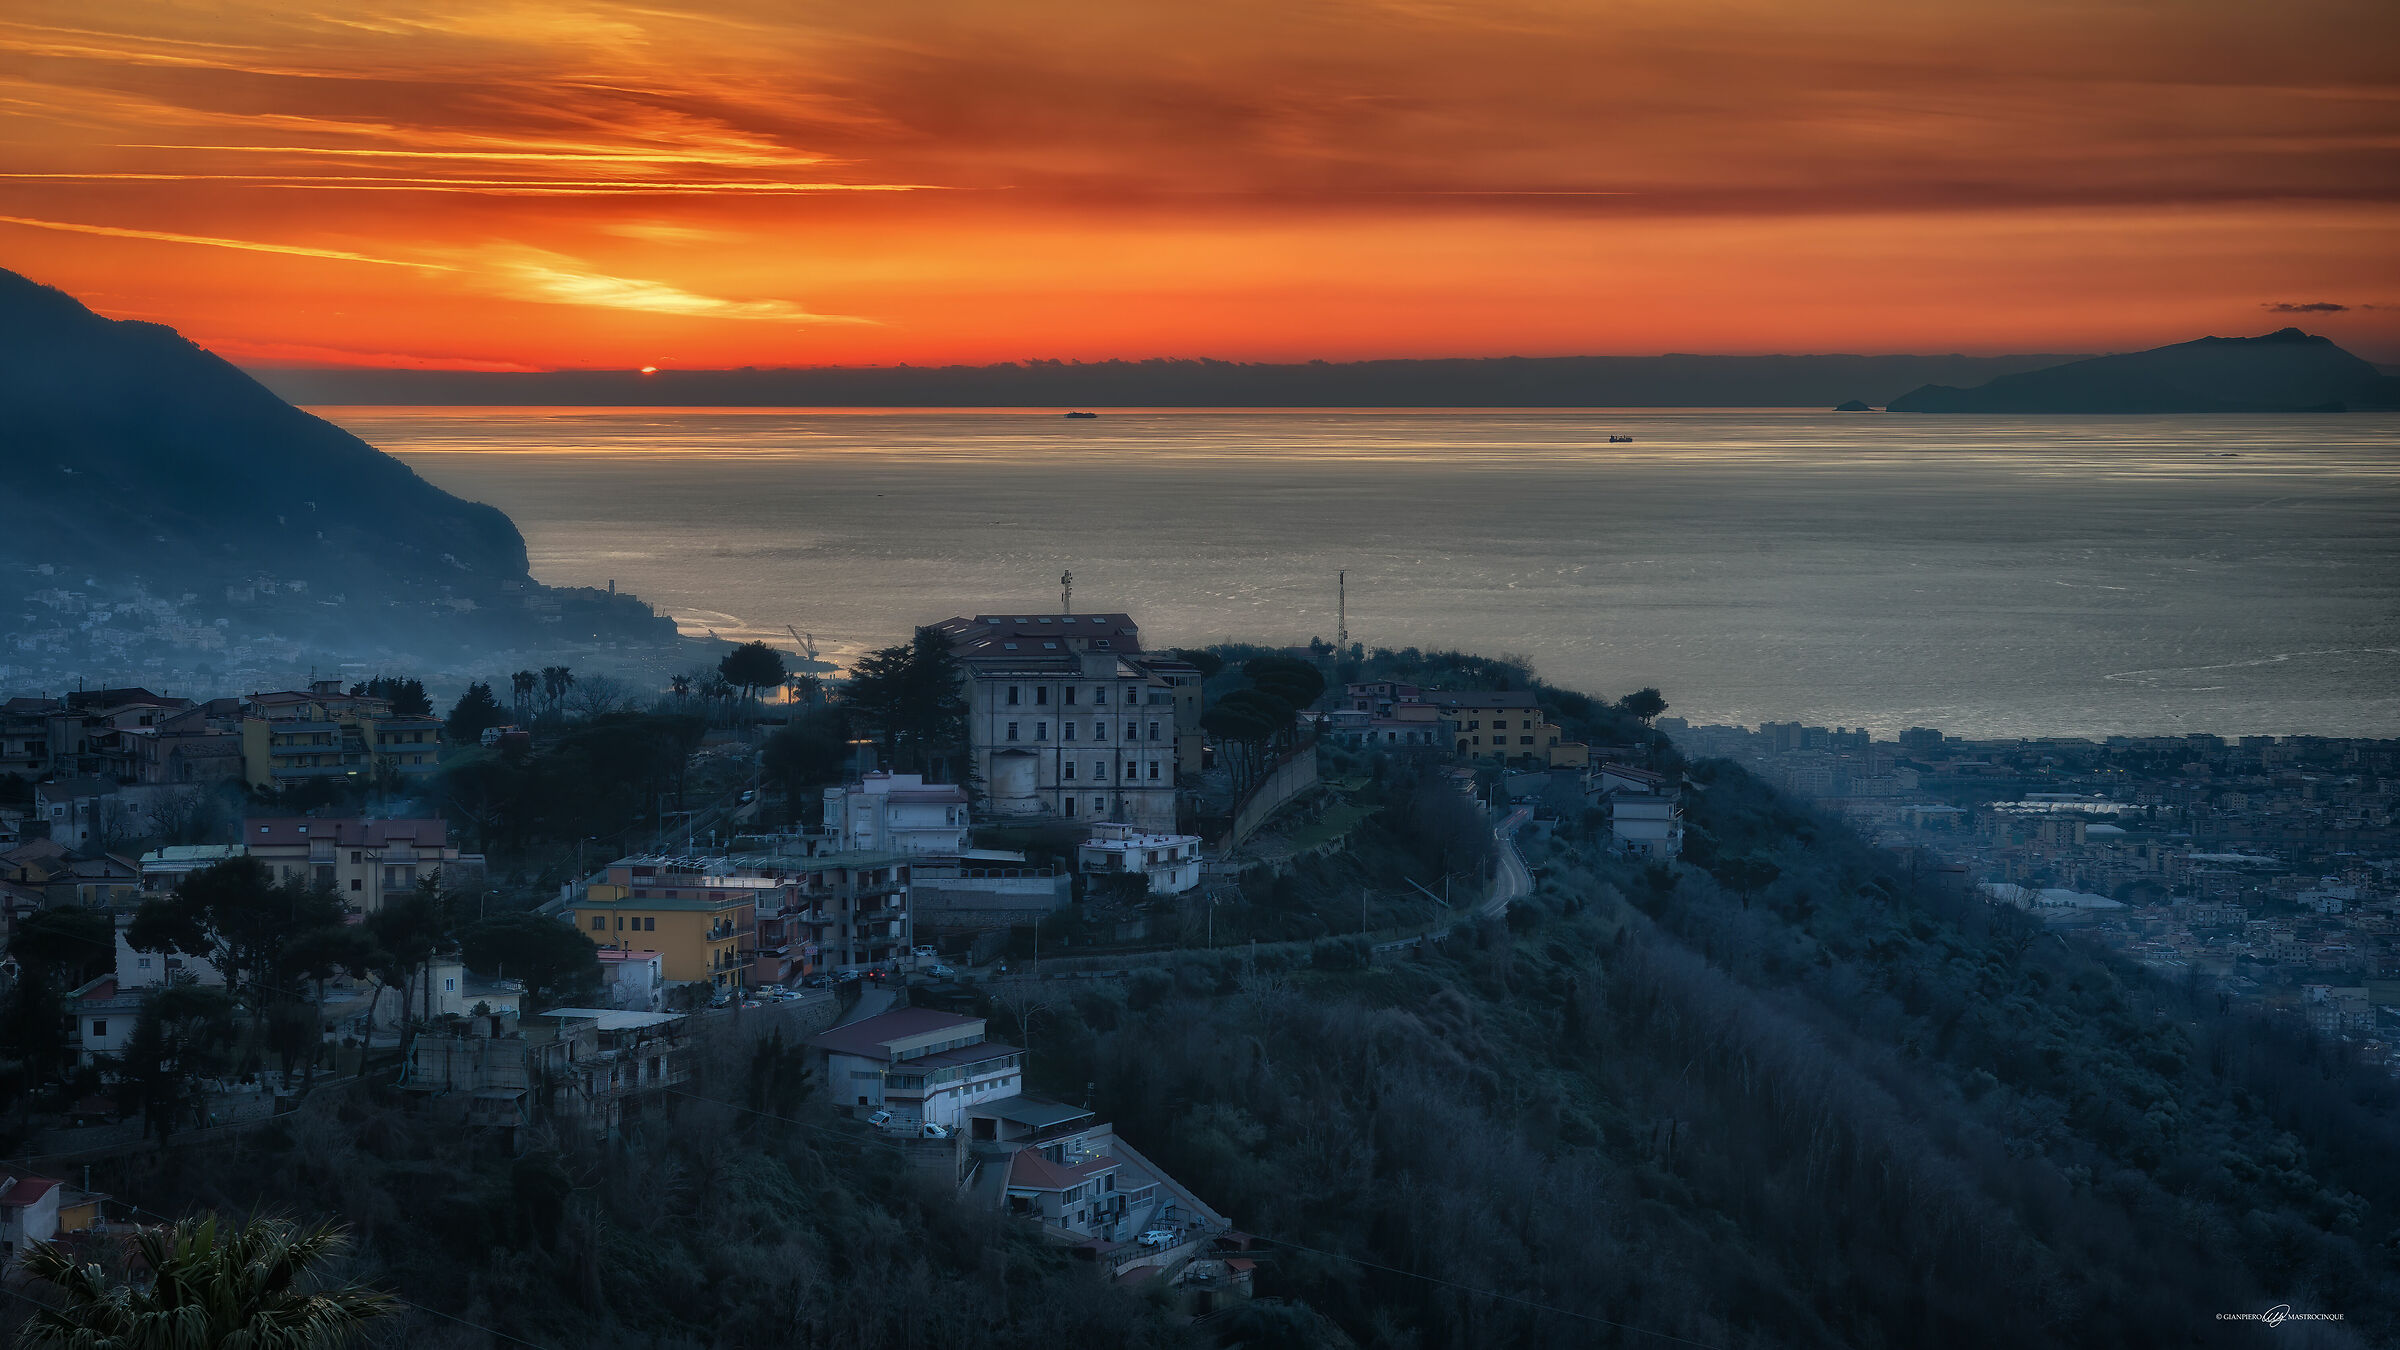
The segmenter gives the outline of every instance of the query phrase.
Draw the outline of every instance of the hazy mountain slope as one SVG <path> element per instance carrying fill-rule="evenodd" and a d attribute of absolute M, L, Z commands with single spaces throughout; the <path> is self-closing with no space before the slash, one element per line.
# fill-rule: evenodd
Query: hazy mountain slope
<path fill-rule="evenodd" d="M 63 293 L 0 271 L 0 438 L 0 493 L 16 502 L 8 552 L 54 562 L 76 575 L 135 575 L 190 587 L 268 576 L 302 578 L 346 589 L 369 589 L 377 582 L 431 582 L 479 592 L 528 577 L 524 542 L 505 514 L 436 489 L 404 465 L 327 422 L 293 408 L 229 364 L 160 325 L 103 319 Z"/>
<path fill-rule="evenodd" d="M 362 665 L 440 676 L 582 646 L 622 669 L 676 658 L 675 627 L 629 594 L 543 587 L 530 578 L 525 540 L 501 510 L 456 498 L 348 432 L 291 406 L 232 365 L 158 324 L 103 319 L 66 294 L 0 270 L 0 577 L 0 622 L 13 640 L 0 659 L 0 679 L 32 689 L 74 682 L 279 681 L 324 666 Z"/>
<path fill-rule="evenodd" d="M 2146 351 L 2094 358 L 2000 377 L 1969 390 L 1929 384 L 1891 402 L 1892 412 L 2113 414 L 2329 411 L 2400 406 L 2400 384 L 2323 337 L 2290 328 L 2253 338 L 2205 338 Z"/>

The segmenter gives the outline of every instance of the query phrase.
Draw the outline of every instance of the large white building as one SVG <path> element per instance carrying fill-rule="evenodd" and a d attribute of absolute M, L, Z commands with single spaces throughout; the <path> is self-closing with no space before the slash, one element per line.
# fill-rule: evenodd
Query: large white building
<path fill-rule="evenodd" d="M 994 817 L 1054 817 L 1084 821 L 1121 821 L 1155 832 L 1175 829 L 1178 774 L 1199 771 L 1199 671 L 1178 658 L 1145 656 L 1137 627 L 1127 614 L 1020 613 L 953 618 L 937 626 L 968 671 L 970 753 Z"/>
<path fill-rule="evenodd" d="M 860 782 L 824 789 L 824 829 L 837 849 L 865 852 L 889 852 L 956 857 L 968 851 L 970 821 L 968 796 L 959 785 L 924 783 L 919 774 L 868 772 Z"/>
<path fill-rule="evenodd" d="M 985 1040 L 985 1019 L 926 1008 L 901 1008 L 837 1027 L 816 1036 L 811 1044 L 824 1056 L 823 1081 L 836 1104 L 891 1112 L 893 1128 L 907 1132 L 925 1124 L 962 1129 L 969 1106 L 1021 1094 L 1024 1054 L 1019 1048 Z"/>

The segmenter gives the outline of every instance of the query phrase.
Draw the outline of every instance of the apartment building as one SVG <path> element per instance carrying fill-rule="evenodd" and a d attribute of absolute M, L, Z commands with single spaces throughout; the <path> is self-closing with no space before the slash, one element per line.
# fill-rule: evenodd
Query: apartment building
<path fill-rule="evenodd" d="M 516 1141 L 535 1124 L 553 1124 L 612 1138 L 647 1100 L 689 1081 L 689 1048 L 682 1014 L 560 1007 L 523 1018 L 506 1014 L 450 1019 L 414 1038 L 398 1086 L 470 1125 L 497 1128 Z"/>
<path fill-rule="evenodd" d="M 1178 776 L 1199 770 L 1201 753 L 1199 671 L 1176 657 L 1145 655 L 1136 623 L 1126 614 L 1021 613 L 953 618 L 937 626 L 967 669 L 970 752 L 993 816 L 1123 821 L 1160 832 L 1175 829 Z"/>
<path fill-rule="evenodd" d="M 1463 758 L 1518 764 L 1530 761 L 1545 768 L 1581 768 L 1590 762 L 1589 746 L 1569 739 L 1540 709 L 1536 695 L 1530 690 L 1490 691 L 1436 690 L 1394 681 L 1355 682 L 1344 687 L 1343 707 L 1324 719 L 1327 732 L 1348 744 L 1394 748 L 1441 743 Z"/>
<path fill-rule="evenodd" d="M 842 852 L 810 856 L 692 857 L 650 855 L 617 860 L 591 881 L 567 912 L 579 930 L 603 947 L 658 952 L 664 979 L 672 983 L 703 981 L 726 991 L 782 982 L 817 971 L 854 971 L 888 966 L 906 953 L 913 936 L 909 902 L 910 856 L 901 854 Z"/>
<path fill-rule="evenodd" d="M 364 913 L 375 913 L 390 899 L 411 893 L 421 882 L 442 878 L 442 884 L 458 889 L 480 885 L 483 869 L 482 855 L 464 854 L 448 839 L 446 823 L 438 818 L 392 819 L 295 817 L 246 819 L 240 836 L 248 854 L 260 859 L 277 880 L 299 878 L 332 889 L 341 900 Z"/>
<path fill-rule="evenodd" d="M 359 777 L 384 769 L 410 779 L 431 775 L 438 767 L 443 726 L 437 717 L 395 715 L 387 698 L 344 692 L 338 679 L 313 682 L 308 690 L 253 694 L 243 701 L 241 728 L 244 780 L 262 790 L 331 777 Z"/>

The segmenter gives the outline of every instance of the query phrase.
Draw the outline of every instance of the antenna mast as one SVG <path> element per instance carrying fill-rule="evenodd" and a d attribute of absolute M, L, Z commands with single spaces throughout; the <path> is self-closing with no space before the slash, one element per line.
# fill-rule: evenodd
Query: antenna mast
<path fill-rule="evenodd" d="M 1336 660 L 1345 659 L 1349 650 L 1350 642 L 1346 620 L 1346 570 L 1337 573 L 1337 629 Z"/>
<path fill-rule="evenodd" d="M 1072 614 L 1072 589 L 1074 579 L 1071 570 L 1062 572 L 1061 580 L 1062 592 L 1062 614 Z"/>

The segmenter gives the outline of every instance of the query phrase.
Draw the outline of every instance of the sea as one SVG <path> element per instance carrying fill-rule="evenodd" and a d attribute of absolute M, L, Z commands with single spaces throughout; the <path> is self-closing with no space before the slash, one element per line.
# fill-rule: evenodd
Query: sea
<path fill-rule="evenodd" d="M 501 507 L 521 528 L 543 582 L 632 590 L 693 632 L 795 647 L 788 625 L 837 665 L 955 613 L 1057 610 L 1068 571 L 1076 611 L 1132 613 L 1150 646 L 1333 639 L 1340 625 L 1368 648 L 1450 648 L 1525 658 L 1545 680 L 1609 697 L 1650 685 L 1693 722 L 1795 721 L 1892 733 L 1916 725 L 1979 738 L 2219 733 L 2400 736 L 2400 416 L 1944 417 L 1781 410 L 1112 410 L 1081 420 L 1054 411 L 347 407 L 314 408 L 455 494 Z"/>

